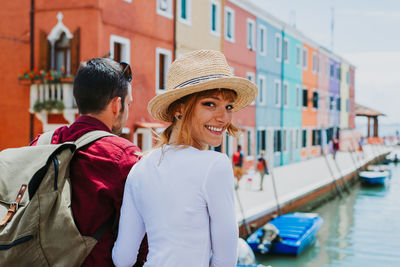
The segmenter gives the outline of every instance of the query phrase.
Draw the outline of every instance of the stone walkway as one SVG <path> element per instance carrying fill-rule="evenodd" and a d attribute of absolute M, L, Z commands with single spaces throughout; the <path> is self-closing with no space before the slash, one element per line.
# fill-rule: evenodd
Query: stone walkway
<path fill-rule="evenodd" d="M 364 145 L 364 152 L 338 152 L 336 155 L 336 164 L 331 154 L 327 155 L 326 157 L 320 156 L 289 165 L 274 168 L 273 171 L 279 205 L 283 206 L 290 201 L 306 195 L 315 190 L 333 182 L 333 179 L 340 179 L 374 158 L 390 151 L 390 147 L 375 145 Z M 264 191 L 259 191 L 259 187 L 260 179 L 259 174 L 253 171 L 246 174 L 240 181 L 239 188 L 236 193 L 236 210 L 237 220 L 240 226 L 244 218 L 248 223 L 271 212 L 276 209 L 276 201 L 273 186 L 272 175 L 265 175 L 263 183 Z M 248 178 L 251 178 L 252 182 L 248 182 Z M 329 163 L 330 169 L 328 168 Z"/>

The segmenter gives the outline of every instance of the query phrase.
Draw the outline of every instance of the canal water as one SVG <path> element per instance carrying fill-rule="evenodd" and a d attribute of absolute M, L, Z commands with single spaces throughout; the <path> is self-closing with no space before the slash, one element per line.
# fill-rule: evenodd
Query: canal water
<path fill-rule="evenodd" d="M 293 257 L 277 255 L 256 255 L 258 263 L 273 267 L 316 266 L 343 267 L 373 266 L 396 267 L 400 266 L 400 165 L 392 165 L 392 178 L 386 179 L 385 186 L 366 186 L 362 184 L 356 184 L 352 189 L 350 194 L 344 192 L 343 198 L 337 197 L 312 211 L 322 215 L 324 222 L 318 233 L 316 242 L 298 257 Z"/>

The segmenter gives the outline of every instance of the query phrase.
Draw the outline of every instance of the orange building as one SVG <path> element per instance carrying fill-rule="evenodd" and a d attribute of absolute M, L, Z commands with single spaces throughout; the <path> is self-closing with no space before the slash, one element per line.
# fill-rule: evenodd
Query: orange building
<path fill-rule="evenodd" d="M 130 116 L 124 131 L 125 137 L 133 141 L 145 149 L 152 145 L 152 133 L 151 128 L 164 127 L 164 125 L 153 122 L 144 105 L 155 95 L 164 89 L 166 71 L 174 56 L 174 0 L 161 1 L 153 0 L 142 1 L 120 0 L 101 1 L 93 0 L 50 1 L 41 0 L 35 1 L 34 16 L 33 68 L 47 70 L 54 69 L 64 73 L 68 76 L 75 74 L 81 62 L 94 57 L 110 57 L 117 61 L 125 61 L 131 65 L 133 73 L 133 94 L 134 102 L 131 106 Z M 0 131 L 0 149 L 28 144 L 30 138 L 44 131 L 55 129 L 61 125 L 73 122 L 78 114 L 72 95 L 72 83 L 60 80 L 50 83 L 42 79 L 33 84 L 23 85 L 18 81 L 17 74 L 25 68 L 30 70 L 30 29 L 31 25 L 29 17 L 30 1 L 4 1 L 0 4 L 1 10 L 10 10 L 2 15 L 0 47 L 4 52 L 2 58 L 0 83 L 4 86 L 0 89 L 0 124 L 5 130 Z M 44 104 L 52 102 L 63 102 L 64 109 L 60 112 L 55 109 L 39 110 L 40 105 L 34 105 L 40 102 Z M 34 114 L 32 123 L 30 114 Z"/>
<path fill-rule="evenodd" d="M 317 145 L 318 141 L 317 134 L 317 121 L 318 99 L 319 99 L 318 92 L 318 85 L 319 59 L 317 46 L 311 45 L 304 42 L 303 45 L 303 75 L 302 79 L 303 85 L 303 104 L 302 117 L 303 139 L 303 143 L 305 142 L 306 146 L 302 149 L 301 154 L 302 157 L 306 157 L 320 153 L 319 146 Z"/>

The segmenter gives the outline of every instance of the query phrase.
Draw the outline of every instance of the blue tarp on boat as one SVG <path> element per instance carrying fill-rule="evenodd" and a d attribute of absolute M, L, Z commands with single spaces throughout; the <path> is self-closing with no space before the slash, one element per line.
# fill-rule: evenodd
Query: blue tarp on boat
<path fill-rule="evenodd" d="M 312 213 L 292 213 L 280 216 L 269 222 L 272 224 L 279 230 L 279 234 L 280 240 L 277 242 L 272 242 L 270 250 L 272 253 L 297 255 L 303 252 L 310 244 L 314 242 L 317 232 L 323 223 L 323 219 L 318 214 Z M 259 245 L 264 234 L 262 228 L 260 228 L 250 236 L 247 240 L 251 248 L 255 251 L 260 252 Z"/>

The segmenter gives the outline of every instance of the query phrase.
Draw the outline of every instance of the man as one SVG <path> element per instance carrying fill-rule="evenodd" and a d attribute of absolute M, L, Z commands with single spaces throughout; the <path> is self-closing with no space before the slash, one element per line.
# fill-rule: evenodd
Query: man
<path fill-rule="evenodd" d="M 260 175 L 260 185 L 259 190 L 262 191 L 263 189 L 263 180 L 265 175 L 270 173 L 269 172 L 267 162 L 264 157 L 264 151 L 261 151 L 260 156 L 257 160 L 257 170 Z"/>
<path fill-rule="evenodd" d="M 71 205 L 76 224 L 82 235 L 91 236 L 101 226 L 110 220 L 119 221 L 120 209 L 122 202 L 124 185 L 128 174 L 133 165 L 137 162 L 139 149 L 127 140 L 116 136 L 110 136 L 101 138 L 76 152 L 70 164 L 72 194 Z M 120 63 L 104 58 L 95 58 L 84 63 L 79 69 L 74 81 L 73 93 L 81 116 L 71 125 L 59 128 L 55 131 L 51 141 L 55 144 L 76 140 L 89 131 L 100 130 L 120 134 L 126 122 L 132 98 L 131 85 L 132 74 L 129 65 L 125 63 Z M 111 255 L 111 251 L 117 235 L 116 227 L 110 227 L 103 235 L 84 262 L 82 266 L 94 266 L 98 267 L 113 266 Z M 136 266 L 140 266 L 144 263 L 147 245 L 143 242 Z M 38 138 L 31 143 L 36 144 Z"/>
<path fill-rule="evenodd" d="M 237 181 L 236 186 L 236 190 L 239 186 L 239 182 L 241 179 L 243 175 L 243 154 L 241 151 L 241 145 L 239 145 L 237 146 L 237 150 L 234 154 L 232 159 L 234 172 L 234 176 L 236 177 Z"/>

